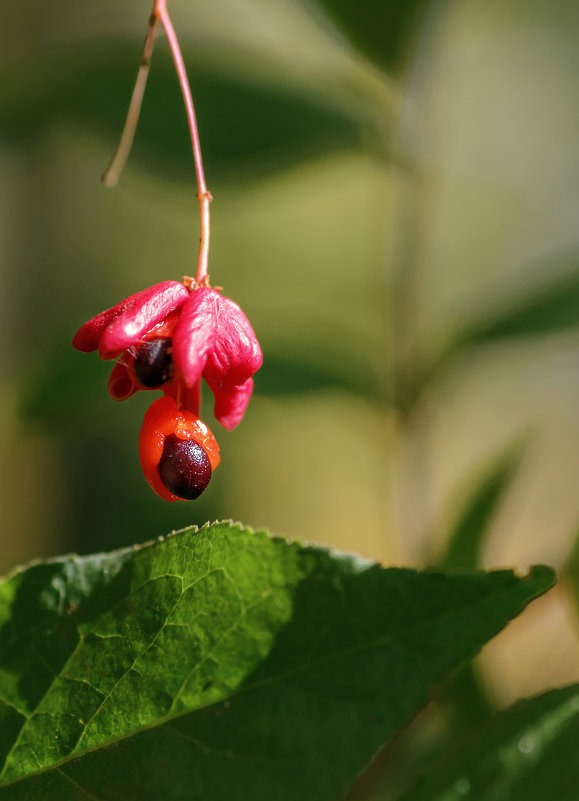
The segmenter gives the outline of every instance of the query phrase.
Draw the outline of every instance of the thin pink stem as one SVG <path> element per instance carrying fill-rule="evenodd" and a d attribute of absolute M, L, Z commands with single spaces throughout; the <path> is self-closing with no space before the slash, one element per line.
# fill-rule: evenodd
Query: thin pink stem
<path fill-rule="evenodd" d="M 149 22 L 142 59 L 121 138 L 116 151 L 102 178 L 104 185 L 111 187 L 116 185 L 132 146 L 140 112 L 153 50 L 156 23 L 160 21 L 167 36 L 183 97 L 190 131 L 198 189 L 197 195 L 200 206 L 200 238 L 198 262 L 195 281 L 200 285 L 208 285 L 208 260 L 210 233 L 210 203 L 213 198 L 206 185 L 203 167 L 200 143 L 193 101 L 182 55 L 176 34 L 166 7 L 167 0 L 155 0 Z"/>
<path fill-rule="evenodd" d="M 190 131 L 198 188 L 197 196 L 200 204 L 200 242 L 196 278 L 197 284 L 205 284 L 208 280 L 208 259 L 210 232 L 210 204 L 212 197 L 206 186 L 203 167 L 199 136 L 194 107 L 185 66 L 177 37 L 166 7 L 166 0 L 158 0 L 155 4 L 155 12 L 165 31 L 176 69 L 184 101 Z"/>

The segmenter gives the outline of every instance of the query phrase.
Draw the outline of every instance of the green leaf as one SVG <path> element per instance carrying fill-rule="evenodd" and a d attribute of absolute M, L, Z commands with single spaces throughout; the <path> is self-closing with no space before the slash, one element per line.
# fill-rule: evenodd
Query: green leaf
<path fill-rule="evenodd" d="M 501 455 L 479 485 L 463 510 L 449 538 L 445 552 L 440 562 L 444 569 L 453 572 L 474 570 L 481 565 L 483 546 L 492 520 L 519 467 L 523 445 L 519 443 Z M 492 708 L 479 675 L 476 663 L 468 663 L 455 673 L 444 689 L 439 702 L 449 708 L 449 722 L 452 726 L 450 737 L 462 737 L 476 725 L 490 717 Z"/>
<path fill-rule="evenodd" d="M 360 0 L 354 3 L 349 0 L 317 0 L 355 46 L 387 71 L 401 67 L 404 59 L 408 57 L 409 42 L 418 24 L 422 12 L 426 7 L 426 0 L 396 0 L 387 3 L 382 0 Z"/>
<path fill-rule="evenodd" d="M 518 703 L 494 717 L 488 726 L 437 766 L 399 801 L 459 801 L 464 798 L 474 798 L 478 801 L 541 801 L 551 798 L 561 801 L 577 801 L 579 781 L 579 761 L 576 756 L 579 739 L 579 685 L 572 685 Z"/>
<path fill-rule="evenodd" d="M 216 180 L 220 178 L 237 179 L 244 168 L 267 173 L 307 156 L 360 143 L 361 123 L 329 103 L 323 105 L 289 90 L 266 88 L 244 80 L 238 76 L 221 74 L 195 62 L 194 54 L 186 53 L 197 112 L 201 121 L 200 130 L 207 172 Z M 6 83 L 0 86 L 0 95 L 4 100 L 0 108 L 0 129 L 3 137 L 19 140 L 27 136 L 35 136 L 46 127 L 64 122 L 85 128 L 106 138 L 112 153 L 122 130 L 139 63 L 139 53 L 133 44 L 112 47 L 109 42 L 105 50 L 86 49 L 82 52 L 61 50 L 56 58 L 47 53 L 37 71 L 24 70 L 18 75 L 5 76 Z M 161 168 L 164 174 L 171 165 L 175 179 L 194 180 L 191 146 L 180 89 L 169 54 L 161 47 L 155 52 L 131 159 L 147 169 Z"/>
<path fill-rule="evenodd" d="M 556 277 L 548 280 L 502 308 L 490 313 L 483 319 L 467 325 L 448 345 L 421 378 L 421 386 L 445 375 L 454 365 L 458 357 L 464 358 L 471 348 L 517 339 L 542 337 L 559 334 L 579 327 L 579 253 L 574 251 L 559 257 L 552 256 L 534 267 L 534 271 L 549 276 L 555 272 Z"/>
<path fill-rule="evenodd" d="M 343 351 L 341 360 L 333 353 L 325 352 L 319 347 L 314 353 L 299 349 L 288 351 L 268 351 L 256 384 L 256 392 L 263 395 L 276 396 L 285 396 L 298 393 L 317 392 L 326 389 L 339 389 L 368 398 L 381 399 L 381 389 L 378 377 L 373 374 L 371 366 L 360 358 L 347 361 L 347 368 L 344 364 Z"/>
<path fill-rule="evenodd" d="M 505 453 L 491 469 L 467 504 L 449 537 L 445 552 L 440 562 L 444 569 L 451 571 L 467 571 L 476 569 L 481 564 L 481 552 L 490 523 L 515 475 L 519 465 L 521 456 L 521 446 L 519 445 Z"/>
<path fill-rule="evenodd" d="M 578 254 L 574 253 L 569 261 L 573 261 L 565 272 L 561 275 L 561 265 L 557 265 L 557 277 L 518 300 L 486 321 L 474 325 L 461 336 L 460 344 L 478 344 L 519 337 L 541 336 L 562 331 L 579 325 L 579 283 Z M 549 274 L 556 265 L 552 261 L 543 265 L 543 274 Z"/>
<path fill-rule="evenodd" d="M 573 546 L 569 554 L 561 571 L 561 576 L 564 582 L 568 586 L 577 614 L 579 614 L 579 535 L 576 535 Z"/>
<path fill-rule="evenodd" d="M 539 566 L 523 579 L 508 571 L 457 576 L 385 568 L 362 559 L 251 532 L 225 522 L 197 530 L 189 529 L 156 542 L 103 555 L 65 557 L 19 570 L 0 584 L 0 725 L 2 799 L 145 799 L 230 799 L 234 787 L 236 798 L 310 801 L 339 798 L 376 751 L 428 701 L 428 692 L 451 668 L 472 656 L 531 600 L 547 590 L 554 582 L 553 570 Z"/>
<path fill-rule="evenodd" d="M 20 392 L 19 405 L 19 414 L 25 422 L 44 422 L 47 427 L 73 425 L 78 424 L 78 419 L 88 407 L 102 405 L 102 399 L 107 399 L 106 386 L 112 363 L 88 358 L 71 347 L 70 342 L 71 336 L 57 336 L 48 346 L 40 350 L 40 357 L 31 365 Z"/>

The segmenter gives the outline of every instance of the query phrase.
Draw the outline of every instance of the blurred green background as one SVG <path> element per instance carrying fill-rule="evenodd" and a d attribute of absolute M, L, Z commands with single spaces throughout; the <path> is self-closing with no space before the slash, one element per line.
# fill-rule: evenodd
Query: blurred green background
<path fill-rule="evenodd" d="M 117 189 L 108 192 L 98 180 L 119 138 L 136 73 L 150 5 L 140 1 L 3 3 L 3 42 L 0 51 L 0 325 L 4 344 L 0 402 L 2 540 L 0 568 L 65 551 L 91 552 L 143 541 L 192 523 L 228 517 L 293 537 L 356 551 L 389 564 L 518 567 L 542 561 L 563 569 L 579 522 L 579 159 L 578 152 L 579 5 L 565 2 L 374 2 L 262 0 L 171 0 L 169 7 L 183 47 L 196 105 L 212 208 L 211 278 L 245 309 L 263 345 L 265 360 L 246 419 L 232 434 L 215 424 L 207 396 L 204 415 L 219 439 L 223 461 L 204 497 L 194 504 L 167 504 L 153 494 L 140 474 L 136 438 L 151 395 L 144 392 L 119 405 L 106 395 L 109 364 L 73 351 L 69 340 L 84 320 L 143 287 L 194 272 L 199 227 L 193 164 L 180 92 L 163 35 L 158 40 L 133 153 Z M 498 705 L 542 688 L 579 679 L 578 629 L 563 582 L 485 650 L 481 663 L 487 694 Z M 468 555 L 448 547 L 449 532 L 461 528 Z"/>

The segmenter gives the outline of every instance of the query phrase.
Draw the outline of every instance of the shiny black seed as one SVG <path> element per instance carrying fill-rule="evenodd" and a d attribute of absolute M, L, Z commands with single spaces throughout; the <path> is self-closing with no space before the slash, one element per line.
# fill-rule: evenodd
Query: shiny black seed
<path fill-rule="evenodd" d="M 193 440 L 181 440 L 175 435 L 166 436 L 162 455 L 158 467 L 160 477 L 165 487 L 172 493 L 180 498 L 188 500 L 196 499 L 206 488 L 210 480 L 212 471 L 209 457 L 203 448 Z"/>
<path fill-rule="evenodd" d="M 139 348 L 134 360 L 134 369 L 137 379 L 142 386 L 149 388 L 159 387 L 171 377 L 173 365 L 171 353 L 172 349 L 172 340 L 165 337 L 159 337 L 144 342 Z"/>

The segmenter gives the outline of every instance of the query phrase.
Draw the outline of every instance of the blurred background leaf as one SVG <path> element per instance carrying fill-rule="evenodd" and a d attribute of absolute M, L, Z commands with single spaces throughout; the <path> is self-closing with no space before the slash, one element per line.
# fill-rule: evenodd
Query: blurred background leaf
<path fill-rule="evenodd" d="M 334 148 L 354 147 L 364 139 L 363 128 L 371 122 L 349 114 L 330 101 L 325 105 L 288 88 L 275 90 L 208 67 L 198 62 L 194 52 L 184 53 L 191 75 L 191 87 L 202 126 L 203 152 L 207 172 L 214 182 L 224 178 L 233 181 L 282 169 L 297 159 L 310 158 Z M 140 55 L 133 42 L 119 44 L 65 51 L 43 58 L 35 71 L 29 70 L 14 81 L 5 76 L 0 88 L 0 132 L 9 143 L 38 137 L 47 127 L 66 124 L 84 127 L 113 143 L 122 129 Z M 187 125 L 183 110 L 181 93 L 170 56 L 160 45 L 155 53 L 132 157 L 135 163 L 173 179 L 193 184 L 195 177 Z"/>
<path fill-rule="evenodd" d="M 454 529 L 450 531 L 444 552 L 439 562 L 444 569 L 453 572 L 463 572 L 475 570 L 481 566 L 485 536 L 489 531 L 491 521 L 516 474 L 522 457 L 523 447 L 519 444 L 508 449 L 507 453 L 501 456 L 476 488 L 455 525 Z"/>
<path fill-rule="evenodd" d="M 426 0 L 410 0 L 406 2 L 397 1 L 386 4 L 380 0 L 366 0 L 353 4 L 347 0 L 316 0 L 353 44 L 381 67 L 388 71 L 400 69 L 408 55 L 408 43 L 416 33 L 423 14 L 428 6 Z"/>
<path fill-rule="evenodd" d="M 521 296 L 509 299 L 509 303 L 498 304 L 487 317 L 479 322 L 475 322 L 458 335 L 457 342 L 450 348 L 450 354 L 469 347 L 495 343 L 508 339 L 524 337 L 539 337 L 556 334 L 579 326 L 579 253 L 574 249 L 562 256 L 550 256 L 528 267 L 529 274 L 539 276 L 539 285 L 532 286 L 530 290 L 525 286 Z"/>
<path fill-rule="evenodd" d="M 579 778 L 579 765 L 570 755 L 575 751 L 579 730 L 579 685 L 571 685 L 519 703 L 498 715 L 481 731 L 473 732 L 466 742 L 417 783 L 414 789 L 402 795 L 399 801 L 439 801 L 464 797 L 475 792 L 477 800 L 484 801 L 507 798 L 511 801 L 541 801 L 552 794 L 562 801 L 573 801 L 576 797 L 577 782 Z"/>
<path fill-rule="evenodd" d="M 269 352 L 259 380 L 259 393 L 267 395 L 290 395 L 295 393 L 314 392 L 331 389 L 351 392 L 369 399 L 379 400 L 381 396 L 381 378 L 372 372 L 372 365 L 365 363 L 359 358 L 354 358 L 349 361 L 353 368 L 349 370 L 344 370 L 345 353 L 312 351 L 297 349 L 294 353 Z"/>
<path fill-rule="evenodd" d="M 561 571 L 561 580 L 566 585 L 575 608 L 575 612 L 578 622 L 579 620 L 579 535 L 576 535 L 575 539 L 565 563 Z M 579 631 L 579 622 L 577 627 Z"/>

